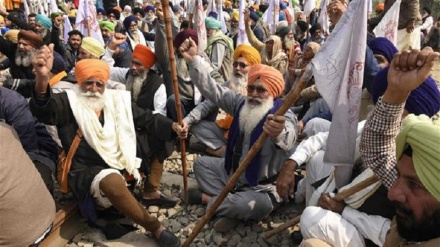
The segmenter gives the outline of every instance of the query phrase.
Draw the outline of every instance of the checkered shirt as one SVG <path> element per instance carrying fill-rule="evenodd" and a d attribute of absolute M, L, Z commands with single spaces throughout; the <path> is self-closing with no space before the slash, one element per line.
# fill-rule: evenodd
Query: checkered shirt
<path fill-rule="evenodd" d="M 389 189 L 393 186 L 397 176 L 395 144 L 395 138 L 400 130 L 401 116 L 403 112 L 404 104 L 396 105 L 389 104 L 385 102 L 380 97 L 373 111 L 370 115 L 365 125 L 361 138 L 360 151 L 364 164 L 373 170 L 374 174 L 381 180 L 385 187 Z"/>

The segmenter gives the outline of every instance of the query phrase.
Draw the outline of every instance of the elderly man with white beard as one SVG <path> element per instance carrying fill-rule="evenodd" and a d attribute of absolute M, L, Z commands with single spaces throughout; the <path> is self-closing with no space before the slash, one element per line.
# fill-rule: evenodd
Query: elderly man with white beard
<path fill-rule="evenodd" d="M 13 79 L 34 79 L 35 77 L 32 71 L 32 60 L 34 56 L 37 52 L 39 48 L 43 45 L 42 39 L 35 33 L 31 31 L 21 30 L 18 34 L 18 43 L 14 43 L 0 36 L 0 52 L 6 55 L 10 61 L 10 74 Z"/>
<path fill-rule="evenodd" d="M 149 110 L 140 108 L 132 104 L 130 92 L 120 90 L 113 90 L 105 88 L 110 72 L 109 66 L 104 61 L 93 59 L 83 59 L 75 65 L 75 76 L 78 82 L 74 89 L 54 95 L 49 88 L 49 75 L 53 62 L 53 44 L 49 47 L 43 46 L 33 60 L 33 64 L 36 76 L 36 82 L 30 106 L 33 114 L 43 123 L 57 125 L 59 136 L 67 154 L 75 137 L 80 138 L 78 147 L 73 157 L 68 177 L 69 186 L 78 201 L 81 213 L 90 221 L 96 223 L 97 217 L 96 209 L 113 207 L 136 223 L 153 233 L 161 246 L 180 246 L 180 241 L 175 235 L 165 229 L 156 217 L 151 216 L 136 200 L 128 189 L 121 172 L 125 171 L 139 181 L 140 175 L 138 171 L 142 160 L 136 156 L 137 145 L 135 129 L 141 129 L 162 140 L 170 139 L 174 130 L 182 138 L 186 137 L 186 130 L 182 129 L 178 124 L 159 114 L 154 114 Z"/>
<path fill-rule="evenodd" d="M 203 120 L 209 113 L 218 112 L 218 106 L 209 100 L 205 100 L 195 107 L 183 120 L 191 127 L 190 132 L 206 147 L 205 152 L 216 157 L 223 157 L 226 149 L 226 145 L 229 133 L 228 132 L 234 116 L 227 114 L 225 118 L 219 119 L 215 122 Z M 229 81 L 225 83 L 225 86 L 240 94 L 246 95 L 247 93 L 246 89 L 249 70 L 253 66 L 261 63 L 261 57 L 258 51 L 250 45 L 242 44 L 235 49 L 233 57 L 234 58 L 233 67 Z"/>
<path fill-rule="evenodd" d="M 284 87 L 283 75 L 278 70 L 266 65 L 258 64 L 251 67 L 248 75 L 247 96 L 239 94 L 217 83 L 209 75 L 209 67 L 197 53 L 197 46 L 192 39 L 187 39 L 179 49 L 182 55 L 189 64 L 191 79 L 200 90 L 203 96 L 234 116 L 230 131 L 226 149 L 225 158 L 202 156 L 195 161 L 194 171 L 198 186 L 188 190 L 188 203 L 205 204 L 210 208 L 225 185 L 262 132 L 266 133 L 268 137 L 237 183 L 233 191 L 231 191 L 216 211 L 216 215 L 222 218 L 214 224 L 214 229 L 219 232 L 228 231 L 234 227 L 238 220 L 262 220 L 278 207 L 281 200 L 273 183 L 284 161 L 291 153 L 293 145 L 297 136 L 296 119 L 293 113 L 288 110 L 284 116 L 273 116 L 274 112 L 281 106 L 282 102 L 280 98 Z"/>

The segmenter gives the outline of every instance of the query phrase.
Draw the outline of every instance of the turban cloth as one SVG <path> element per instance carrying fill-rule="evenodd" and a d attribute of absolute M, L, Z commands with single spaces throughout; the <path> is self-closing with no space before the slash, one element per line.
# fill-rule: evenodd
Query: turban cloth
<path fill-rule="evenodd" d="M 438 201 L 440 201 L 440 180 L 439 176 L 440 172 L 440 148 L 439 144 L 440 136 L 440 120 L 431 120 L 426 115 L 416 116 L 410 113 L 403 121 L 401 130 L 396 138 L 396 156 L 399 160 L 409 145 L 412 150 L 412 158 L 415 170 L 418 177 L 422 183 L 434 198 Z"/>
<path fill-rule="evenodd" d="M 135 58 L 136 58 L 140 60 L 143 66 L 149 69 L 155 64 L 156 60 L 155 54 L 151 51 L 151 49 L 144 45 L 139 44 L 137 45 L 136 45 L 132 55 L 134 59 Z"/>
<path fill-rule="evenodd" d="M 22 30 L 20 30 L 18 34 L 18 40 L 23 39 L 30 43 L 30 44 L 33 48 L 38 49 L 42 46 L 43 46 L 43 41 L 41 37 L 39 35 L 32 31 Z"/>
<path fill-rule="evenodd" d="M 291 31 L 291 27 L 289 26 L 280 26 L 277 31 L 277 35 L 282 39 Z"/>
<path fill-rule="evenodd" d="M 304 21 L 297 21 L 297 25 L 299 26 L 301 31 L 304 32 L 306 32 L 308 29 L 308 24 Z"/>
<path fill-rule="evenodd" d="M 138 13 L 143 17 L 145 17 L 145 13 L 143 9 L 136 7 L 138 8 L 134 8 L 133 12 L 133 16 L 134 15 Z"/>
<path fill-rule="evenodd" d="M 2 27 L 4 28 L 1 28 L 1 34 L 4 36 L 6 32 L 10 30 L 10 29 L 6 27 Z"/>
<path fill-rule="evenodd" d="M 231 7 L 232 6 L 232 2 L 230 1 L 226 1 L 225 3 L 225 7 Z"/>
<path fill-rule="evenodd" d="M 259 9 L 259 5 L 255 4 L 251 7 L 256 11 L 260 10 Z"/>
<path fill-rule="evenodd" d="M 376 6 L 375 11 L 378 12 L 383 11 L 385 6 L 384 7 L 384 3 L 380 3 Z"/>
<path fill-rule="evenodd" d="M 126 30 L 128 31 L 130 28 L 131 23 L 134 22 L 137 24 L 138 23 L 138 19 L 135 16 L 131 15 L 127 17 L 126 17 L 123 22 L 123 24 Z"/>
<path fill-rule="evenodd" d="M 250 67 L 261 63 L 261 56 L 259 52 L 252 46 L 244 44 L 241 44 L 236 47 L 236 48 L 233 55 L 234 60 L 236 60 L 240 57 L 242 57 L 246 60 Z"/>
<path fill-rule="evenodd" d="M 238 11 L 234 11 L 231 15 L 231 19 L 235 21 L 239 21 L 239 12 Z"/>
<path fill-rule="evenodd" d="M 257 22 L 259 18 L 256 12 L 254 11 L 250 11 L 250 19 L 251 19 L 256 22 Z"/>
<path fill-rule="evenodd" d="M 19 42 L 18 41 L 18 36 L 19 30 L 13 29 L 8 31 L 4 34 L 4 36 L 5 38 L 15 43 Z"/>
<path fill-rule="evenodd" d="M 116 6 L 112 8 L 116 10 L 120 13 L 122 12 L 122 8 L 120 6 Z M 119 19 L 119 18 L 118 17 L 118 19 Z"/>
<path fill-rule="evenodd" d="M 281 2 L 280 3 L 280 9 L 283 10 L 287 8 L 287 5 L 285 3 Z"/>
<path fill-rule="evenodd" d="M 397 49 L 392 42 L 387 39 L 383 37 L 379 37 L 371 40 L 368 45 L 371 50 L 372 50 L 373 54 L 378 54 L 383 56 L 387 59 L 390 64 L 394 56 L 398 51 Z"/>
<path fill-rule="evenodd" d="M 87 52 L 93 55 L 94 57 L 99 58 L 103 55 L 105 50 L 101 43 L 97 40 L 91 37 L 86 37 L 82 39 L 82 41 L 81 48 L 85 50 Z"/>
<path fill-rule="evenodd" d="M 130 11 L 131 12 L 132 11 L 131 6 L 127 5 L 125 5 L 124 10 L 125 11 Z"/>
<path fill-rule="evenodd" d="M 104 28 L 107 30 L 112 32 L 116 30 L 115 29 L 116 26 L 113 22 L 109 21 L 101 21 L 100 20 L 99 25 L 101 29 Z"/>
<path fill-rule="evenodd" d="M 107 11 L 107 15 L 108 17 L 111 13 L 112 14 L 114 15 L 116 20 L 119 20 L 120 18 L 120 11 L 119 11 L 115 9 L 110 9 Z"/>
<path fill-rule="evenodd" d="M 50 29 L 52 26 L 52 21 L 46 16 L 41 14 L 37 14 L 35 19 L 36 21 L 37 22 L 41 24 L 45 29 Z"/>
<path fill-rule="evenodd" d="M 309 42 L 308 44 L 307 42 L 307 47 L 310 47 L 315 55 L 316 55 L 316 53 L 320 50 L 321 46 L 318 43 L 314 42 Z"/>
<path fill-rule="evenodd" d="M 62 13 L 58 12 L 54 12 L 56 13 L 51 13 L 50 18 L 53 19 L 59 16 L 61 16 Z"/>
<path fill-rule="evenodd" d="M 173 6 L 172 9 L 174 13 L 178 13 L 180 9 L 179 4 L 178 6 L 177 4 Z"/>
<path fill-rule="evenodd" d="M 405 108 L 408 112 L 413 114 L 420 115 L 424 114 L 431 117 L 437 113 L 440 109 L 440 92 L 435 82 L 432 77 L 428 77 L 421 85 L 411 92 L 405 104 Z M 383 95 L 387 87 L 388 83 L 387 78 L 389 67 L 387 67 L 379 71 L 374 78 L 371 86 L 370 90 L 374 103 L 376 103 L 379 97 Z"/>
<path fill-rule="evenodd" d="M 218 15 L 217 12 L 213 11 L 211 11 L 208 13 L 208 17 L 214 17 L 212 18 L 217 19 Z"/>
<path fill-rule="evenodd" d="M 154 13 L 155 9 L 154 6 L 150 5 L 145 8 L 145 12 L 153 11 Z"/>
<path fill-rule="evenodd" d="M 75 77 L 79 85 L 83 83 L 87 80 L 91 78 L 97 79 L 101 82 L 105 83 L 106 84 L 109 78 L 110 74 L 110 69 L 107 63 L 101 60 L 93 59 L 83 59 L 76 63 L 74 73 L 75 73 Z"/>
<path fill-rule="evenodd" d="M 191 38 L 197 45 L 198 43 L 198 36 L 196 31 L 192 29 L 186 29 L 180 32 L 176 35 L 174 43 L 176 48 L 178 49 L 183 43 L 187 38 Z"/>
<path fill-rule="evenodd" d="M 208 17 L 206 18 L 205 19 L 205 24 L 207 29 L 218 30 L 222 29 L 221 22 L 216 19 L 212 17 Z"/>
<path fill-rule="evenodd" d="M 5 20 L 3 16 L 0 16 L 0 22 L 4 22 Z"/>
<path fill-rule="evenodd" d="M 50 73 L 57 74 L 61 72 L 66 70 L 65 60 L 64 59 L 59 53 L 54 51 L 54 58 L 53 65 Z"/>
<path fill-rule="evenodd" d="M 283 76 L 280 71 L 270 66 L 261 64 L 258 64 L 251 67 L 248 76 L 248 86 L 256 81 L 254 80 L 260 79 L 266 89 L 274 99 L 278 98 L 284 90 L 284 81 Z"/>
<path fill-rule="evenodd" d="M 105 12 L 104 8 L 98 8 L 96 9 L 98 14 L 101 13 L 101 14 L 106 15 L 106 10 Z"/>

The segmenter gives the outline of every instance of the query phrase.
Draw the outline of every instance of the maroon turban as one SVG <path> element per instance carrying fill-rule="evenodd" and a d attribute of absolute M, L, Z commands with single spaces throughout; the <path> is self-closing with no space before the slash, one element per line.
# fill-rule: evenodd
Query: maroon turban
<path fill-rule="evenodd" d="M 198 44 L 198 38 L 197 33 L 195 30 L 191 29 L 186 29 L 180 32 L 176 35 L 174 43 L 176 48 L 178 49 L 183 43 L 187 38 L 191 37 L 192 40 L 197 44 Z"/>

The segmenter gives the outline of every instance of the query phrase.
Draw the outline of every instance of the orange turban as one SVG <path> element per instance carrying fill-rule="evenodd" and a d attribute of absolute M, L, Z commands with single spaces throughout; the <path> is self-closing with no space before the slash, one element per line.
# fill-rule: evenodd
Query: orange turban
<path fill-rule="evenodd" d="M 144 45 L 143 45 L 140 44 L 136 45 L 132 55 L 134 56 L 132 57 L 138 59 L 141 61 L 142 65 L 148 69 L 149 69 L 155 64 L 156 60 L 155 54 L 152 52 L 150 48 Z"/>
<path fill-rule="evenodd" d="M 240 44 L 242 45 L 238 45 L 235 50 L 233 56 L 234 60 L 236 60 L 240 57 L 243 57 L 247 62 L 250 66 L 251 66 L 262 63 L 261 62 L 261 56 L 259 52 L 253 46 L 244 44 Z"/>
<path fill-rule="evenodd" d="M 384 10 L 384 3 L 380 3 L 376 6 L 375 10 L 376 12 L 380 12 Z"/>
<path fill-rule="evenodd" d="M 261 64 L 258 64 L 251 67 L 248 76 L 248 85 L 254 83 L 258 78 L 262 82 L 264 86 L 270 94 L 274 99 L 278 98 L 282 93 L 284 89 L 284 85 L 285 85 L 283 76 L 280 71 L 270 66 Z"/>
<path fill-rule="evenodd" d="M 78 84 L 81 84 L 87 80 L 91 78 L 97 79 L 102 82 L 106 84 L 109 78 L 110 74 L 110 69 L 107 63 L 101 60 L 95 59 L 83 59 L 76 63 L 75 68 L 75 77 L 77 81 Z"/>

